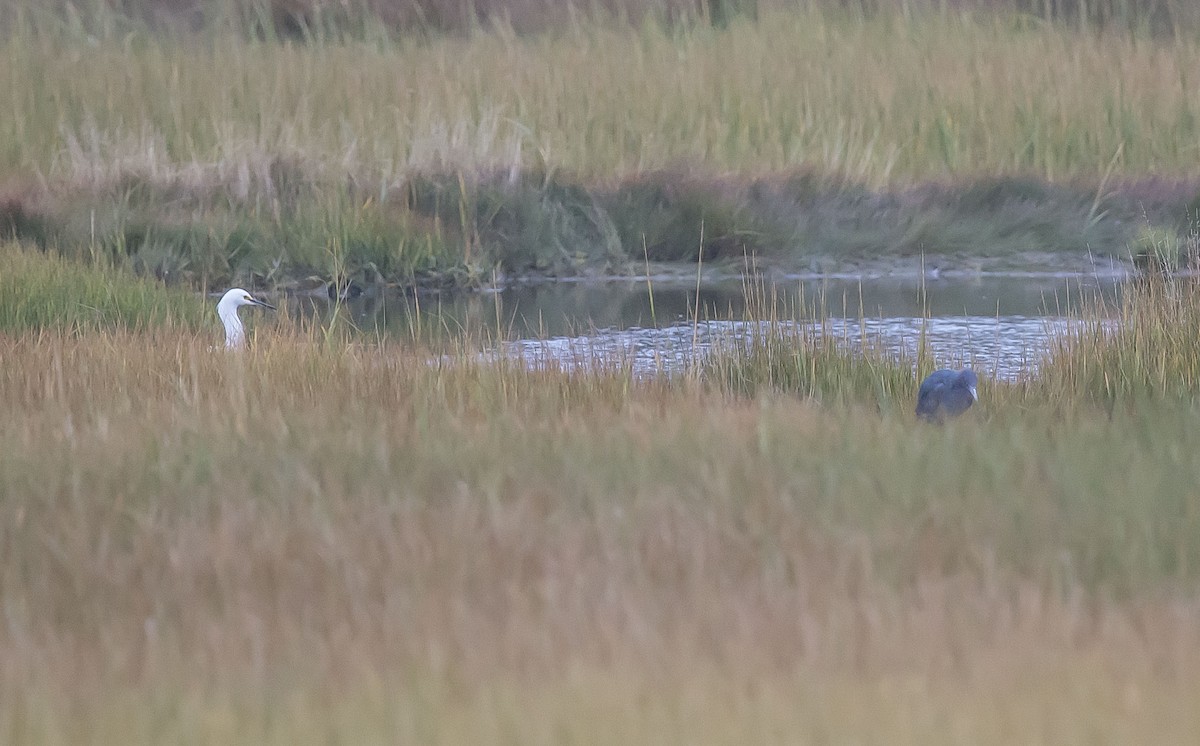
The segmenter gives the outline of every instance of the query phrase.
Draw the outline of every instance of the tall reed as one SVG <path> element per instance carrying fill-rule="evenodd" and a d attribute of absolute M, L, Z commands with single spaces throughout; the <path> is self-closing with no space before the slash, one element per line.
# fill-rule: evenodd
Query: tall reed
<path fill-rule="evenodd" d="M 214 179 L 229 183 L 232 197 L 278 198 L 268 167 L 274 158 L 291 158 L 340 178 L 348 173 L 383 199 L 401 176 L 417 171 L 563 170 L 602 179 L 676 165 L 702 163 L 708 170 L 768 173 L 806 165 L 872 186 L 984 174 L 1035 174 L 1055 180 L 1100 176 L 1112 162 L 1115 175 L 1188 175 L 1195 163 L 1194 71 L 1200 47 L 1189 34 L 1163 38 L 1026 23 L 1018 16 L 926 14 L 864 18 L 800 9 L 765 13 L 759 21 L 676 32 L 651 25 L 636 30 L 581 24 L 557 34 L 525 38 L 499 32 L 425 41 L 262 43 L 232 35 L 182 39 L 140 32 L 98 38 L 78 31 L 19 25 L 0 41 L 0 92 L 8 111 L 0 130 L 0 172 L 39 173 L 84 184 L 104 183 L 131 171 L 185 188 Z"/>
<path fill-rule="evenodd" d="M 1074 398 L 1087 397 L 1096 402 L 1109 403 L 1129 399 L 1194 400 L 1200 393 L 1200 300 L 1194 280 L 1189 277 L 1168 277 L 1157 274 L 1138 279 L 1125 288 L 1120 299 L 1095 298 L 1068 332 L 1055 340 L 1050 355 L 1035 384 L 1056 396 Z"/>

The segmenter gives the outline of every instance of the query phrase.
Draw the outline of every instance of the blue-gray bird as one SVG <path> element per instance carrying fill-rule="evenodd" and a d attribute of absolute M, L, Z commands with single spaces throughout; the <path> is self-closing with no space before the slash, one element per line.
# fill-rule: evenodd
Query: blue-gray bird
<path fill-rule="evenodd" d="M 970 368 L 959 371 L 943 369 L 931 373 L 922 383 L 919 390 L 916 411 L 918 417 L 927 421 L 940 422 L 946 418 L 961 415 L 978 399 L 977 390 L 977 376 Z"/>

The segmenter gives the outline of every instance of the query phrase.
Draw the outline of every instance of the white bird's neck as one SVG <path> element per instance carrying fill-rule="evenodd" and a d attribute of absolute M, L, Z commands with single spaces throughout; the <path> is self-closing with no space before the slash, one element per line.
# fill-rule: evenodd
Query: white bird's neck
<path fill-rule="evenodd" d="M 226 348 L 240 348 L 244 342 L 244 328 L 239 318 L 237 306 L 219 304 L 218 314 L 225 328 Z"/>

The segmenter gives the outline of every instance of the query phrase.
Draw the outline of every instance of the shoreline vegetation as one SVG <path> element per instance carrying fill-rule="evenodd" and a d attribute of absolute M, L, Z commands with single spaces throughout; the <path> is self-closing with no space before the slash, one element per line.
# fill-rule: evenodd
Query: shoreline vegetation
<path fill-rule="evenodd" d="M 629 273 L 651 261 L 740 266 L 747 260 L 789 272 L 853 268 L 881 260 L 914 265 L 923 257 L 962 262 L 1037 254 L 1129 262 L 1147 256 L 1169 267 L 1194 264 L 1198 245 L 1200 122 L 1200 21 L 1187 3 L 941 3 L 803 3 L 788 10 L 771 3 L 617 3 L 607 22 L 584 14 L 528 30 L 515 18 L 537 3 L 479 4 L 473 24 L 430 12 L 437 3 L 314 3 L 213 3 L 210 17 L 185 2 L 76 5 L 13 4 L 0 33 L 0 97 L 7 105 L 0 131 L 0 235 L 196 289 L 298 287 L 317 280 L 415 287 L 479 287 L 532 278 Z M 426 8 L 426 27 L 403 19 L 402 9 Z"/>

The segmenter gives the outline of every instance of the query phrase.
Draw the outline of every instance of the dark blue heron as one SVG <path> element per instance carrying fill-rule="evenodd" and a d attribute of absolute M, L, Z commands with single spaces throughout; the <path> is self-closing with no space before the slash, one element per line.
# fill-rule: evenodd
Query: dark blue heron
<path fill-rule="evenodd" d="M 977 376 L 970 368 L 959 371 L 943 369 L 931 373 L 922 383 L 919 390 L 916 414 L 919 418 L 929 421 L 940 422 L 946 418 L 961 415 L 978 399 L 977 390 Z"/>

